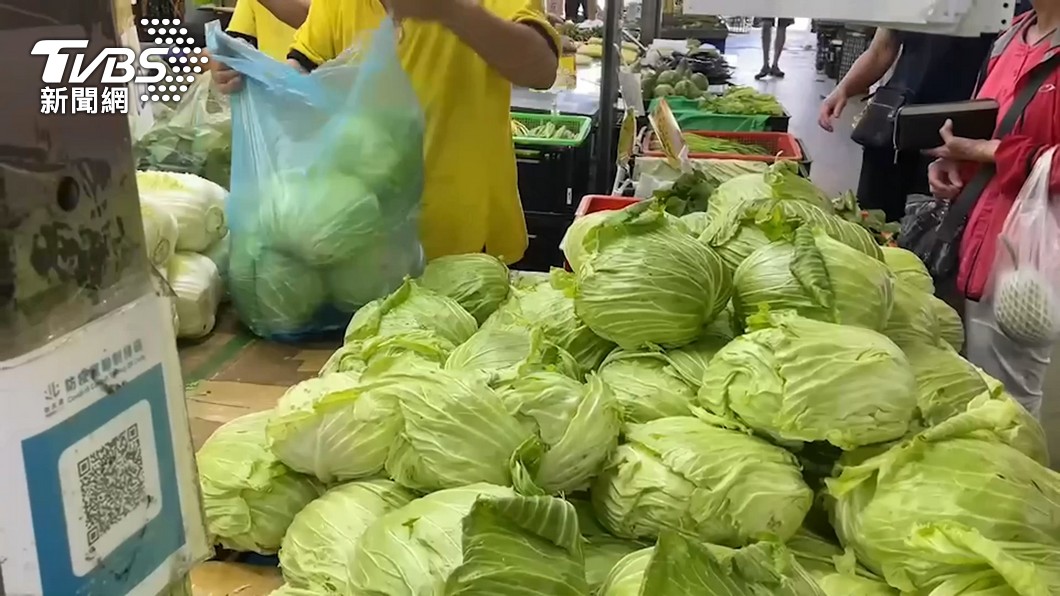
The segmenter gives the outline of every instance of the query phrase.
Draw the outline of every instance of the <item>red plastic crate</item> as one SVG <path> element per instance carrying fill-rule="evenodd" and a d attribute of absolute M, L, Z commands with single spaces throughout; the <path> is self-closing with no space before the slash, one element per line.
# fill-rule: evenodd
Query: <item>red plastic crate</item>
<path fill-rule="evenodd" d="M 632 204 L 639 202 L 636 198 L 617 196 L 595 195 L 586 195 L 581 200 L 575 212 L 575 219 L 593 213 L 605 211 L 615 211 L 620 210 Z M 565 259 L 564 264 L 564 269 L 569 272 L 572 271 L 569 264 Z"/>
<path fill-rule="evenodd" d="M 603 211 L 613 211 L 620 210 L 632 204 L 639 202 L 636 198 L 617 196 L 595 195 L 586 195 L 581 200 L 575 212 L 575 217 L 581 217 L 591 213 Z"/>
<path fill-rule="evenodd" d="M 787 132 L 733 132 L 711 131 L 684 131 L 684 133 L 705 137 L 724 139 L 763 147 L 770 155 L 763 155 L 719 154 L 690 152 L 689 157 L 693 159 L 716 159 L 737 160 L 773 163 L 778 160 L 789 161 L 802 161 L 803 157 L 801 149 L 796 137 Z M 650 149 L 655 138 L 654 130 L 645 135 L 641 148 L 643 155 L 654 157 L 661 157 L 665 155 L 663 151 Z"/>

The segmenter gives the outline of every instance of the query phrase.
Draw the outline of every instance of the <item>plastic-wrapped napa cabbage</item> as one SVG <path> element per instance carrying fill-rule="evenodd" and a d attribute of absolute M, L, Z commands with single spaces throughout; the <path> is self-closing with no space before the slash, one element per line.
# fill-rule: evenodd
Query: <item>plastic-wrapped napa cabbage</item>
<path fill-rule="evenodd" d="M 797 460 L 787 451 L 752 435 L 745 430 L 702 411 L 695 416 L 662 418 L 643 424 L 627 424 L 624 433 L 626 442 L 618 448 L 592 487 L 593 503 L 600 522 L 615 535 L 631 539 L 656 537 L 665 530 L 671 529 L 717 544 L 740 547 L 759 540 L 785 540 L 798 530 L 812 502 L 813 494 L 803 480 Z"/>
<path fill-rule="evenodd" d="M 570 503 L 558 498 L 517 496 L 511 489 L 487 484 L 473 484 L 429 494 L 378 518 L 361 536 L 351 563 L 352 593 L 394 596 L 418 596 L 428 594 L 502 594 L 514 592 L 555 596 L 585 596 L 588 592 L 576 511 Z"/>
<path fill-rule="evenodd" d="M 288 586 L 307 590 L 316 594 L 352 594 L 350 566 L 358 540 L 369 525 L 382 515 L 406 505 L 415 498 L 414 494 L 389 480 L 367 480 L 342 485 L 331 489 L 308 505 L 294 517 L 285 535 L 279 552 L 280 566 Z"/>
<path fill-rule="evenodd" d="M 196 455 L 207 531 L 212 540 L 228 549 L 271 554 L 276 552 L 294 516 L 323 492 L 316 479 L 294 472 L 281 463 L 267 447 L 265 427 L 272 412 L 267 411 L 242 416 L 223 425 L 204 443 Z"/>
<path fill-rule="evenodd" d="M 554 370 L 574 379 L 582 378 L 583 372 L 576 361 L 564 350 L 547 341 L 541 331 L 536 328 L 491 326 L 479 330 L 466 341 L 452 351 L 445 363 L 445 369 L 478 373 L 493 387 L 500 387 L 534 371 Z"/>
<path fill-rule="evenodd" d="M 858 326 L 878 331 L 884 329 L 892 309 L 894 277 L 884 263 L 831 238 L 821 230 L 803 227 L 796 230 L 793 242 L 775 242 L 758 249 L 742 263 L 735 273 L 733 302 L 738 321 L 744 321 L 763 307 L 776 311 L 792 309 L 805 317 L 827 322 Z"/>
<path fill-rule="evenodd" d="M 908 592 L 957 594 L 969 593 L 951 589 L 954 585 L 991 587 L 993 591 L 971 592 L 997 594 L 1054 594 L 1060 586 L 1060 518 L 1056 514 L 1060 493 L 1060 476 L 1004 442 L 995 429 L 1014 426 L 1018 408 L 971 409 L 859 464 L 844 467 L 838 477 L 828 481 L 828 495 L 834 500 L 833 524 L 843 544 L 853 549 L 859 561 L 886 579 L 891 586 Z"/>
<path fill-rule="evenodd" d="M 144 232 L 144 243 L 150 263 L 157 268 L 164 269 L 176 250 L 178 235 L 178 224 L 172 213 L 158 209 L 146 203 L 141 203 L 141 213 Z"/>
<path fill-rule="evenodd" d="M 374 391 L 371 384 L 361 382 L 357 373 L 334 373 L 302 381 L 292 387 L 281 397 L 268 423 L 267 434 L 270 448 L 280 460 L 293 469 L 311 475 L 326 483 L 369 477 L 382 471 L 391 446 L 401 428 L 400 410 L 392 396 Z"/>
<path fill-rule="evenodd" d="M 529 455 L 540 453 L 541 447 L 531 427 L 506 409 L 503 400 L 478 374 L 446 371 L 408 371 L 384 375 L 372 383 L 372 391 L 394 400 L 400 406 L 399 429 L 385 464 L 388 475 L 403 486 L 422 491 L 440 490 L 480 482 L 509 486 L 512 481 L 511 462 L 524 452 Z"/>
<path fill-rule="evenodd" d="M 508 269 L 498 258 L 485 254 L 467 254 L 441 257 L 428 263 L 419 281 L 423 287 L 453 299 L 459 304 L 481 324 L 508 298 L 510 286 Z"/>
<path fill-rule="evenodd" d="M 555 268 L 547 278 L 521 278 L 513 284 L 509 298 L 484 324 L 482 328 L 507 327 L 533 327 L 540 330 L 546 340 L 564 350 L 576 360 L 582 371 L 595 370 L 610 351 L 614 348 L 614 344 L 598 336 L 576 316 L 573 300 L 565 293 L 573 287 L 573 279 L 571 275 Z"/>
<path fill-rule="evenodd" d="M 533 485 L 550 494 L 562 494 L 586 489 L 617 445 L 621 423 L 620 410 L 609 388 L 596 376 L 591 376 L 585 385 L 555 372 L 535 372 L 520 378 L 499 393 L 507 409 L 526 425 L 532 428 L 541 441 L 544 450 L 527 470 L 527 463 L 520 463 Z M 516 478 L 516 485 L 519 489 L 524 479 Z"/>
<path fill-rule="evenodd" d="M 869 232 L 861 226 L 832 215 L 817 205 L 801 200 L 765 198 L 744 203 L 740 209 L 731 209 L 710 225 L 700 239 L 715 249 L 729 267 L 734 271 L 754 251 L 776 240 L 789 239 L 796 229 L 803 226 L 818 227 L 832 238 L 873 258 L 882 259 L 881 250 Z"/>
<path fill-rule="evenodd" d="M 661 204 L 654 201 L 644 201 L 610 214 L 586 233 L 581 243 L 587 254 L 584 263 L 577 271 L 573 293 L 576 313 L 595 333 L 628 349 L 635 349 L 652 344 L 667 347 L 680 347 L 697 339 L 703 329 L 725 308 L 732 291 L 730 273 L 715 252 L 689 234 L 683 224 L 663 211 Z"/>
<path fill-rule="evenodd" d="M 752 319 L 755 330 L 737 338 L 716 354 L 708 366 L 698 398 L 700 405 L 721 416 L 734 418 L 754 429 L 783 441 L 802 442 L 825 441 L 846 450 L 900 438 L 909 430 L 917 410 L 917 389 L 913 370 L 901 349 L 883 335 L 863 328 L 837 325 L 803 318 L 789 312 L 764 315 Z"/>
<path fill-rule="evenodd" d="M 173 291 L 176 314 L 178 338 L 200 338 L 210 334 L 216 323 L 216 313 L 224 293 L 223 285 L 217 266 L 208 257 L 199 254 L 178 252 L 173 255 L 168 264 L 167 280 Z"/>
<path fill-rule="evenodd" d="M 172 216 L 177 226 L 174 249 L 189 252 L 202 252 L 228 232 L 225 211 L 225 201 L 228 193 L 223 187 L 193 174 L 158 171 L 139 171 L 136 176 L 141 205 L 153 212 Z"/>
<path fill-rule="evenodd" d="M 391 295 L 371 302 L 354 315 L 345 331 L 345 342 L 350 343 L 378 336 L 394 336 L 417 330 L 426 330 L 455 345 L 463 343 L 478 329 L 475 319 L 454 300 L 425 288 L 416 281 L 409 279 Z"/>
<path fill-rule="evenodd" d="M 759 542 L 736 550 L 694 540 L 677 532 L 667 531 L 662 534 L 656 546 L 632 553 L 617 563 L 599 592 L 600 596 L 665 596 L 708 595 L 833 596 L 821 588 L 812 576 L 783 544 L 772 542 Z"/>
<path fill-rule="evenodd" d="M 609 355 L 599 369 L 598 374 L 605 384 L 609 386 L 622 410 L 624 422 L 643 423 L 660 418 L 689 415 L 695 396 L 695 391 L 690 383 L 685 380 L 668 354 L 661 351 L 626 351 L 619 349 Z"/>

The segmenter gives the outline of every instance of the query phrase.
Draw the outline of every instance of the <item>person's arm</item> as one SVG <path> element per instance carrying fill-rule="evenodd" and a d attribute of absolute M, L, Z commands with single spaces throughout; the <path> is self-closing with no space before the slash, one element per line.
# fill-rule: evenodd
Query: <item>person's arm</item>
<path fill-rule="evenodd" d="M 310 0 L 258 0 L 258 2 L 278 19 L 293 28 L 297 29 L 303 24 L 309 14 L 310 4 Z"/>
<path fill-rule="evenodd" d="M 837 86 L 847 98 L 866 93 L 872 85 L 880 81 L 883 77 L 894 64 L 898 56 L 900 48 L 900 43 L 895 33 L 889 29 L 879 28 L 876 32 L 867 50 L 858 57 L 850 69 Z"/>
<path fill-rule="evenodd" d="M 995 143 L 992 157 L 996 167 L 998 182 L 1006 196 L 1016 197 L 1025 182 L 1038 159 L 1049 149 L 1050 145 L 1037 142 L 1028 136 L 1020 135 L 1010 135 L 1001 139 L 999 143 Z M 1050 177 L 1050 192 L 1060 194 L 1060 148 L 1053 155 L 1053 164 Z"/>
<path fill-rule="evenodd" d="M 538 19 L 523 19 L 507 20 L 490 12 L 474 0 L 454 0 L 441 19 L 441 23 L 454 33 L 494 69 L 514 85 L 538 89 L 548 89 L 553 85 L 557 76 L 559 45 L 558 35 L 543 16 Z"/>
<path fill-rule="evenodd" d="M 253 46 L 258 48 L 256 21 L 252 7 L 250 3 L 245 0 L 236 3 L 236 5 L 226 31 L 230 36 L 245 40 Z"/>
<path fill-rule="evenodd" d="M 302 72 L 310 72 L 320 65 L 337 57 L 343 49 L 338 47 L 334 30 L 335 24 L 341 17 L 342 2 L 332 0 L 315 0 L 309 3 L 308 15 L 295 33 L 290 50 L 287 56 L 287 62 Z"/>

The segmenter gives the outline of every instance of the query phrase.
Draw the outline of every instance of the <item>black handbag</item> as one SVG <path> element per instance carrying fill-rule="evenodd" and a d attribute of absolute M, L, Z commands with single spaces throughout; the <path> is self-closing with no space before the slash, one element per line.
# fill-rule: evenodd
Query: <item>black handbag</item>
<path fill-rule="evenodd" d="M 912 94 L 909 89 L 884 85 L 877 89 L 870 97 L 865 107 L 859 116 L 850 138 L 863 147 L 882 149 L 894 149 L 896 130 L 900 111 L 909 101 Z"/>
<path fill-rule="evenodd" d="M 953 200 L 932 199 L 930 205 L 923 204 L 907 211 L 898 240 L 899 246 L 915 253 L 921 259 L 936 282 L 945 282 L 956 276 L 958 264 L 959 242 L 973 208 L 996 172 L 996 164 L 984 164 Z M 998 126 L 993 138 L 1002 138 L 1012 131 L 1030 102 L 1047 79 L 1060 63 L 1060 54 L 1056 54 L 1035 67 Z"/>

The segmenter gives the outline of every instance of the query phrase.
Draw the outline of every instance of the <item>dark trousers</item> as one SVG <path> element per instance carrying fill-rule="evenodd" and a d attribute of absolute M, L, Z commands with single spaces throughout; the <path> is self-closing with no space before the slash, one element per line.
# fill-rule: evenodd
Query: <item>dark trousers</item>
<path fill-rule="evenodd" d="M 912 194 L 930 194 L 927 176 L 927 168 L 931 160 L 918 152 L 898 152 L 896 161 L 894 150 L 871 148 L 865 147 L 863 151 L 863 157 L 857 193 L 858 201 L 863 209 L 884 211 L 888 221 L 899 221 L 904 214 L 906 197 Z"/>
<path fill-rule="evenodd" d="M 565 18 L 569 21 L 576 22 L 580 22 L 588 18 L 589 6 L 589 0 L 565 0 Z M 579 7 L 582 13 L 579 17 Z"/>

